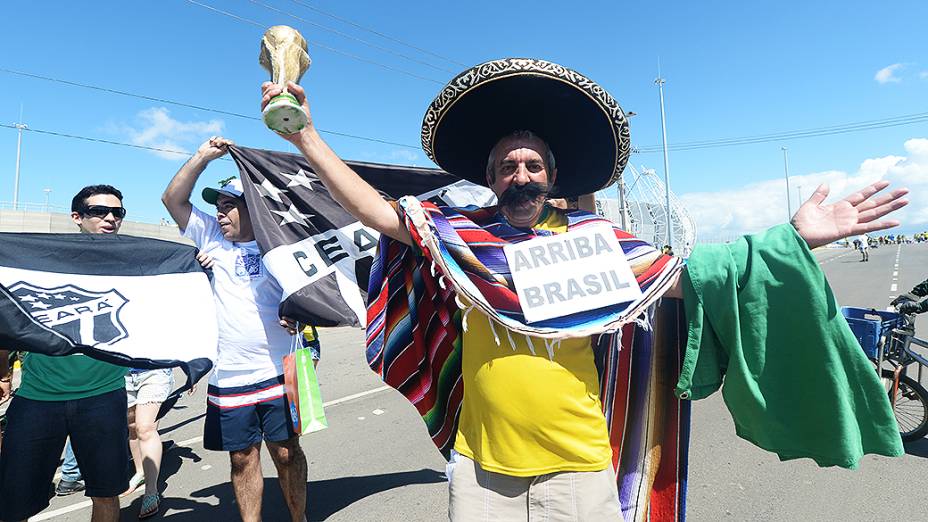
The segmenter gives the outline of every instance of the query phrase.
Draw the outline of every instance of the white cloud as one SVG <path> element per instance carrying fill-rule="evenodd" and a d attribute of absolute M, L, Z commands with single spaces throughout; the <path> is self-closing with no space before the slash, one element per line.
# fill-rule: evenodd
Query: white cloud
<path fill-rule="evenodd" d="M 921 71 L 919 74 L 919 78 L 924 80 L 928 80 L 928 71 Z"/>
<path fill-rule="evenodd" d="M 392 164 L 398 164 L 410 166 L 417 166 L 421 163 L 420 154 L 414 150 L 403 148 L 382 152 L 369 150 L 358 153 L 354 158 L 363 161 Z"/>
<path fill-rule="evenodd" d="M 908 206 L 893 214 L 892 218 L 900 221 L 903 227 L 928 228 L 928 138 L 913 138 L 904 142 L 905 156 L 890 155 L 864 160 L 854 174 L 835 170 L 790 176 L 790 199 L 794 213 L 798 205 L 797 187 L 801 187 L 803 200 L 807 199 L 819 184 L 827 183 L 831 190 L 827 203 L 843 198 L 848 194 L 878 180 L 884 179 L 891 182 L 891 188 L 909 187 L 911 193 L 906 197 L 910 202 Z M 759 231 L 787 220 L 785 179 L 779 177 L 721 191 L 684 194 L 679 197 L 697 224 L 699 237 L 705 239 L 722 239 Z"/>
<path fill-rule="evenodd" d="M 408 149 L 396 149 L 391 152 L 389 156 L 391 160 L 396 161 L 400 161 L 406 164 L 414 165 L 419 157 L 419 155 L 416 151 Z"/>
<path fill-rule="evenodd" d="M 153 107 L 142 111 L 137 114 L 137 125 L 132 126 L 126 125 L 111 126 L 112 130 L 127 135 L 131 144 L 178 152 L 151 151 L 154 155 L 171 160 L 184 159 L 189 155 L 188 146 L 196 146 L 210 136 L 222 133 L 224 125 L 223 120 L 195 121 L 183 122 L 172 118 L 168 109 L 163 107 Z"/>
<path fill-rule="evenodd" d="M 901 82 L 901 79 L 895 76 L 894 73 L 904 67 L 902 63 L 898 63 L 887 66 L 881 69 L 875 74 L 874 79 L 881 84 L 892 83 L 890 82 L 896 83 Z"/>

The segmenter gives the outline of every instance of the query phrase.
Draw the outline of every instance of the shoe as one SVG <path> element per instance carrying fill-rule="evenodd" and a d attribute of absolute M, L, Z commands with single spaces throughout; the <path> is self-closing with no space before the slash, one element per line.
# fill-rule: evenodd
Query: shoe
<path fill-rule="evenodd" d="M 129 481 L 129 486 L 126 491 L 119 495 L 119 497 L 125 497 L 135 492 L 137 488 L 145 484 L 144 474 L 140 473 L 137 473 L 131 477 Z"/>
<path fill-rule="evenodd" d="M 152 516 L 158 513 L 160 506 L 160 495 L 156 493 L 157 494 L 147 494 L 143 495 L 138 519 L 144 519 Z"/>
<path fill-rule="evenodd" d="M 85 486 L 84 482 L 80 480 L 76 481 L 70 481 L 61 479 L 59 482 L 55 490 L 55 494 L 58 496 L 67 496 L 84 490 Z"/>

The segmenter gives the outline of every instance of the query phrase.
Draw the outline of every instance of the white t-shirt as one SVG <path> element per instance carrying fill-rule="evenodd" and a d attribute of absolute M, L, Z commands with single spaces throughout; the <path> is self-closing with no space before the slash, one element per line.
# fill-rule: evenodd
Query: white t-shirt
<path fill-rule="evenodd" d="M 869 247 L 869 239 L 867 235 L 860 235 L 856 238 L 860 243 L 860 249 L 868 249 Z"/>
<path fill-rule="evenodd" d="M 283 292 L 276 280 L 267 273 L 255 241 L 240 243 L 230 242 L 222 236 L 217 219 L 194 207 L 182 236 L 192 239 L 199 249 L 214 259 L 212 286 L 216 304 L 218 328 L 218 360 L 209 382 L 220 387 L 242 386 L 273 378 L 283 373 L 282 358 L 289 353 L 293 339 L 279 324 L 278 308 Z"/>

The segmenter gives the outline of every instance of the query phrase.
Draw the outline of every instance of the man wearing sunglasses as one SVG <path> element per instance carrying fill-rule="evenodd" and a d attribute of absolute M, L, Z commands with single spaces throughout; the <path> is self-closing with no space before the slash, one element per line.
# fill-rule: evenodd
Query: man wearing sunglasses
<path fill-rule="evenodd" d="M 73 199 L 71 217 L 82 233 L 97 233 L 112 234 L 117 233 L 127 210 L 122 205 L 120 191 L 108 185 L 96 185 L 83 188 Z M 92 194 L 89 196 L 82 196 L 86 193 Z"/>
<path fill-rule="evenodd" d="M 118 495 L 129 487 L 126 469 L 128 454 L 127 396 L 125 389 L 126 368 L 104 363 L 83 355 L 49 356 L 28 352 L 23 360 L 21 385 L 7 412 L 8 426 L 0 458 L 0 521 L 24 520 L 49 506 L 47 494 L 66 441 L 70 437 L 73 456 L 68 452 L 64 468 L 68 467 L 68 461 L 75 458 L 81 470 L 63 469 L 62 481 L 57 489 L 59 494 L 70 494 L 84 489 L 93 502 L 93 521 L 117 521 L 119 517 Z M 120 190 L 108 185 L 93 185 L 82 188 L 72 200 L 72 219 L 82 233 L 117 234 L 126 214 Z M 41 484 L 45 487 L 22 488 L 23 484 Z M 81 474 L 86 485 L 80 483 Z"/>

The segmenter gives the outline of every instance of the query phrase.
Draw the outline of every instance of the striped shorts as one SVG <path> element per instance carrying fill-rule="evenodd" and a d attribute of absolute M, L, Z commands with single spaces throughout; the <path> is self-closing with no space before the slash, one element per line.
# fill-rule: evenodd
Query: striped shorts
<path fill-rule="evenodd" d="M 283 375 L 257 383 L 244 386 L 222 388 L 210 385 L 207 391 L 207 409 L 204 427 L 204 447 L 209 450 L 224 451 L 239 451 L 260 443 L 263 440 L 269 442 L 282 442 L 296 436 L 291 423 L 288 404 L 284 390 Z"/>

